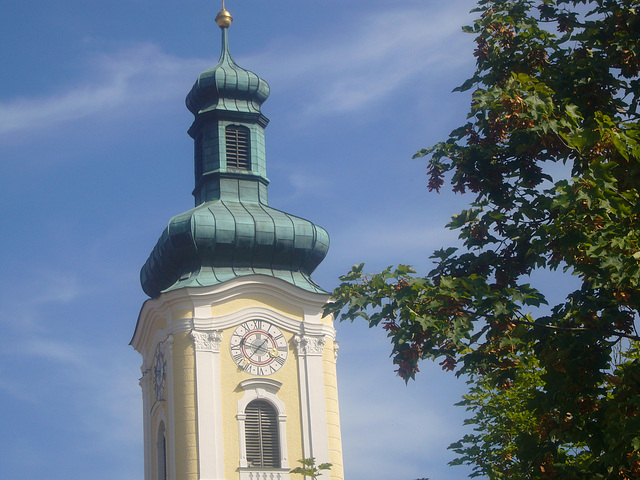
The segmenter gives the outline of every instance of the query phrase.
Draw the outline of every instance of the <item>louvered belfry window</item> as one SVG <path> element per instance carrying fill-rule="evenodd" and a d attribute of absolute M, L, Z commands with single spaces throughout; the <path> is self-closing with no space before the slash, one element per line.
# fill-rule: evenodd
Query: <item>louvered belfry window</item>
<path fill-rule="evenodd" d="M 246 453 L 247 463 L 249 467 L 269 468 L 280 468 L 280 451 L 278 429 L 278 419 L 276 411 L 268 402 L 261 400 L 254 400 L 247 405 L 245 412 L 246 416 L 245 425 L 246 447 Z"/>
<path fill-rule="evenodd" d="M 236 125 L 231 125 L 226 127 L 226 156 L 227 168 L 235 169 L 250 170 L 251 165 L 250 152 L 250 133 L 247 127 Z"/>

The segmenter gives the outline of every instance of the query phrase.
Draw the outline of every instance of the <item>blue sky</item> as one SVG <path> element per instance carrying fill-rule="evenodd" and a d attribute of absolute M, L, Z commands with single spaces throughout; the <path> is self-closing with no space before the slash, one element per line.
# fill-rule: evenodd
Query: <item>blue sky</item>
<path fill-rule="evenodd" d="M 198 73 L 217 62 L 221 37 L 213 19 L 220 6 L 217 2 L 176 2 L 136 0 L 38 2 L 5 2 L 0 22 L 0 220 L 2 225 L 0 274 L 0 447 L 0 479 L 142 479 L 142 408 L 138 383 L 140 358 L 128 345 L 144 295 L 139 284 L 139 270 L 170 217 L 192 208 L 192 142 L 186 131 L 193 120 L 183 101 Z M 461 33 L 460 26 L 471 23 L 472 0 L 370 1 L 229 0 L 226 5 L 236 20 L 230 30 L 231 51 L 237 63 L 269 81 L 272 93 L 262 109 L 271 122 L 266 131 L 270 205 L 325 226 L 332 238 L 330 252 L 313 277 L 328 291 L 354 263 L 366 262 L 369 272 L 397 263 L 410 263 L 423 272 L 430 267 L 429 252 L 455 240 L 453 234 L 442 227 L 466 199 L 426 191 L 425 163 L 410 158 L 416 150 L 441 140 L 465 119 L 469 98 L 450 91 L 473 72 L 472 37 Z M 431 478 L 437 480 L 466 478 L 465 468 L 445 466 L 451 457 L 445 446 L 461 437 L 464 411 L 452 406 L 464 391 L 464 384 L 426 362 L 417 381 L 406 386 L 393 372 L 385 333 L 357 323 L 337 325 L 341 348 L 338 367 L 346 476 L 350 480 Z"/>

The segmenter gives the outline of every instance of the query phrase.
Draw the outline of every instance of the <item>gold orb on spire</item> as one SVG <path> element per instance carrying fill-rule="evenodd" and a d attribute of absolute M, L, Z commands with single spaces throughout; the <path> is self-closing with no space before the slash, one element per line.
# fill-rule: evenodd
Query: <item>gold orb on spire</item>
<path fill-rule="evenodd" d="M 215 19 L 216 22 L 221 29 L 228 28 L 232 24 L 233 18 L 228 10 L 225 9 L 224 0 L 223 1 L 222 9 L 218 13 Z"/>

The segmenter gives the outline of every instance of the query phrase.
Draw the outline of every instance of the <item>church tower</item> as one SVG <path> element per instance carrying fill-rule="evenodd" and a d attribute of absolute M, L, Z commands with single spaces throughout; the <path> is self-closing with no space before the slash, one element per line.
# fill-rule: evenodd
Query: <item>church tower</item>
<path fill-rule="evenodd" d="M 260 110 L 270 91 L 266 81 L 235 63 L 229 52 L 228 29 L 233 19 L 224 6 L 215 19 L 222 32 L 222 51 L 218 64 L 200 74 L 186 99 L 187 108 L 195 115 L 189 134 L 194 140 L 195 208 L 171 218 L 141 271 L 141 286 L 149 298 L 141 309 L 131 344 L 142 356 L 142 377 L 145 480 L 286 480 L 299 459 L 314 457 L 318 463 L 332 462 L 333 466 L 322 478 L 343 480 L 336 372 L 337 345 L 332 317 L 323 316 L 323 306 L 330 296 L 309 277 L 328 252 L 328 232 L 311 222 L 268 206 L 264 131 L 269 121 Z"/>

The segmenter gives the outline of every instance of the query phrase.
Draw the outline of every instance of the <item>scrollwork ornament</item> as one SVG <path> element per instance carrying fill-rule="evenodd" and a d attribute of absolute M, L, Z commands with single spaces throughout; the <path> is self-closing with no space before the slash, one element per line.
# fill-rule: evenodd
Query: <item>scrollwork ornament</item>
<path fill-rule="evenodd" d="M 322 355 L 323 350 L 326 340 L 324 336 L 295 335 L 294 339 L 297 346 L 297 351 L 298 355 Z"/>
<path fill-rule="evenodd" d="M 196 351 L 200 351 L 219 352 L 222 339 L 222 333 L 219 331 L 197 331 L 193 330 L 191 333 L 191 337 L 193 338 Z"/>

